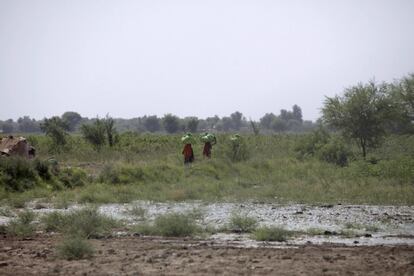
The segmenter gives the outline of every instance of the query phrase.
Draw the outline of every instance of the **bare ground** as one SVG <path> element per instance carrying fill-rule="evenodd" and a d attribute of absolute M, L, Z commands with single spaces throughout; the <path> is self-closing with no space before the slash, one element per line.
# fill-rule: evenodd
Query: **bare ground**
<path fill-rule="evenodd" d="M 94 257 L 88 260 L 70 261 L 59 259 L 56 254 L 55 247 L 61 238 L 59 235 L 47 235 L 43 234 L 29 240 L 22 240 L 0 237 L 0 275 L 191 275 L 195 274 L 208 275 L 220 274 L 231 275 L 406 275 L 414 275 L 414 246 L 405 245 L 385 246 L 346 246 L 327 244 L 298 246 L 291 248 L 237 248 L 229 246 L 217 246 L 208 241 L 185 239 L 174 239 L 166 240 L 159 238 L 125 237 L 95 240 L 91 240 L 96 250 Z"/>

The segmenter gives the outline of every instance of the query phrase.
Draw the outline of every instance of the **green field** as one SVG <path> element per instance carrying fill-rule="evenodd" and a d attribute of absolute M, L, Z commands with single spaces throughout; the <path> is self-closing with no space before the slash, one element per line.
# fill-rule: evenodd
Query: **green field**
<path fill-rule="evenodd" d="M 222 134 L 217 136 L 218 143 L 213 148 L 211 160 L 202 159 L 202 142 L 194 144 L 195 162 L 189 167 L 184 166 L 181 153 L 182 147 L 179 135 L 165 135 L 125 133 L 119 135 L 119 142 L 112 148 L 105 146 L 98 152 L 80 136 L 70 135 L 68 144 L 57 153 L 48 137 L 40 135 L 28 136 L 29 141 L 37 148 L 37 161 L 28 161 L 11 158 L 1 158 L 0 163 L 0 199 L 6 204 L 18 207 L 35 198 L 62 206 L 75 202 L 89 203 L 129 202 L 136 199 L 163 201 L 203 200 L 208 201 L 252 201 L 286 203 L 291 202 L 315 204 L 328 203 L 413 205 L 414 201 L 414 136 L 393 136 L 386 138 L 381 147 L 370 152 L 366 161 L 362 159 L 357 148 L 351 145 L 347 165 L 342 167 L 322 160 L 316 156 L 300 156 L 295 149 L 307 139 L 310 134 L 243 135 L 244 145 L 243 154 L 239 160 L 232 160 L 232 151 L 229 134 Z M 57 161 L 57 166 L 49 161 L 50 157 Z"/>

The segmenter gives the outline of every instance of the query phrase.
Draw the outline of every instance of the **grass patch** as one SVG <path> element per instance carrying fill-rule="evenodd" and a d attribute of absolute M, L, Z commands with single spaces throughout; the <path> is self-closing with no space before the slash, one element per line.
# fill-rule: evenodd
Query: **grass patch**
<path fill-rule="evenodd" d="M 17 218 L 10 221 L 6 227 L 6 232 L 8 235 L 15 236 L 22 238 L 29 237 L 33 235 L 35 231 L 35 228 L 32 222 L 34 221 L 35 215 L 32 211 L 26 210 L 24 211 L 19 213 Z"/>
<path fill-rule="evenodd" d="M 169 237 L 179 237 L 192 236 L 196 234 L 201 232 L 201 228 L 196 225 L 195 220 L 192 216 L 188 214 L 176 213 L 168 213 L 170 214 L 160 215 L 155 219 L 153 224 L 146 223 L 137 226 L 134 230 L 138 233 L 145 235 L 157 235 Z"/>
<path fill-rule="evenodd" d="M 69 146 L 65 151 L 54 153 L 54 159 L 59 161 L 59 167 L 53 169 L 51 164 L 39 161 L 33 165 L 28 160 L 4 159 L 0 165 L 0 200 L 5 199 L 12 206 L 22 208 L 27 201 L 40 197 L 57 199 L 59 205 L 66 207 L 68 202 L 89 203 L 122 203 L 136 200 L 173 201 L 195 200 L 214 201 L 236 201 L 253 200 L 283 203 L 295 202 L 299 203 L 320 204 L 324 203 L 414 205 L 414 173 L 413 169 L 414 136 L 393 136 L 387 137 L 384 145 L 371 153 L 377 157 L 378 162 L 368 162 L 357 157 L 348 159 L 348 166 L 342 167 L 321 160 L 316 156 L 307 156 L 301 159 L 296 158 L 295 146 L 302 141 L 303 135 L 288 134 L 268 135 L 242 135 L 249 149 L 249 157 L 233 163 L 228 155 L 230 134 L 218 134 L 211 160 L 200 159 L 203 148 L 203 143 L 194 144 L 195 161 L 190 168 L 184 169 L 181 152 L 180 135 L 171 135 L 122 133 L 115 148 L 104 148 L 98 152 L 78 135 L 71 135 L 68 141 Z M 51 144 L 47 137 L 36 135 L 31 138 L 36 141 L 36 148 L 39 156 L 46 158 L 50 155 Z"/>
<path fill-rule="evenodd" d="M 277 227 L 274 226 L 270 227 L 261 227 L 257 229 L 253 232 L 253 238 L 258 241 L 276 241 L 281 242 L 286 241 L 292 236 L 294 232 L 285 229 L 281 227 Z"/>
<path fill-rule="evenodd" d="M 78 260 L 92 257 L 94 253 L 94 249 L 90 243 L 85 239 L 80 237 L 71 237 L 66 239 L 62 242 L 62 243 L 58 245 L 57 250 L 58 256 L 63 259 L 70 260 Z"/>
<path fill-rule="evenodd" d="M 256 229 L 257 225 L 257 221 L 255 218 L 247 216 L 248 215 L 241 215 L 235 214 L 233 213 L 230 219 L 230 221 L 228 227 L 230 231 L 240 233 L 248 233 L 252 232 Z"/>
<path fill-rule="evenodd" d="M 54 212 L 47 215 L 42 218 L 46 231 L 54 231 L 61 232 L 69 236 L 76 236 L 84 238 L 98 238 L 109 235 L 114 228 L 120 227 L 120 222 L 117 221 L 109 217 L 99 214 L 96 208 L 84 208 L 79 210 L 73 211 L 67 214 L 62 214 L 58 212 Z"/>
<path fill-rule="evenodd" d="M 282 242 L 287 240 L 292 236 L 294 232 L 285 229 L 281 227 L 260 227 L 253 232 L 253 238 L 258 241 L 275 241 Z"/>

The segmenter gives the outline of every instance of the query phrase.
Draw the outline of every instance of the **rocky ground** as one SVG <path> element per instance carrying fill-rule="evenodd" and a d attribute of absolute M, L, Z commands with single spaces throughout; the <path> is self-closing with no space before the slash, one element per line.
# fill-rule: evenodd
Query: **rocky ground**
<path fill-rule="evenodd" d="M 219 233 L 199 239 L 195 238 L 169 238 L 136 236 L 124 231 L 117 232 L 110 238 L 90 240 L 95 250 L 93 257 L 85 260 L 69 261 L 58 258 L 56 246 L 62 239 L 62 235 L 41 233 L 30 239 L 22 239 L 0 236 L 0 275 L 191 275 L 195 274 L 208 275 L 220 274 L 237 275 L 414 275 L 414 209 L 408 206 L 320 205 L 285 205 L 254 203 L 203 203 L 199 202 L 175 203 L 158 203 L 140 201 L 128 204 L 108 204 L 99 206 L 99 212 L 121 220 L 130 225 L 153 220 L 156 216 L 170 212 L 195 212 L 201 225 L 225 226 L 234 213 L 256 218 L 260 225 L 273 225 L 282 226 L 287 229 L 304 232 L 284 242 L 259 242 L 252 240 L 249 234 Z M 28 209 L 33 209 L 39 216 L 55 210 L 50 206 L 33 203 Z M 63 212 L 83 207 L 77 204 L 65 209 L 56 209 Z M 134 208 L 144 210 L 141 217 L 131 212 Z M 351 230 L 353 234 L 349 237 L 338 233 L 345 230 Z M 319 229 L 325 234 L 319 235 L 311 234 L 312 229 Z M 11 217 L 0 217 L 0 224 L 5 224 Z"/>

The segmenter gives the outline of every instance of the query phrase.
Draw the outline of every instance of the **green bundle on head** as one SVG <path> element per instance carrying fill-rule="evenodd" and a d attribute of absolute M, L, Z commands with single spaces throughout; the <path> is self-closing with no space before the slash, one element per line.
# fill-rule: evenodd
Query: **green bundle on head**
<path fill-rule="evenodd" d="M 204 143 L 210 142 L 214 142 L 215 140 L 216 139 L 214 134 L 208 133 L 206 133 L 200 137 L 200 140 Z"/>
<path fill-rule="evenodd" d="M 234 135 L 230 138 L 231 142 L 235 144 L 239 144 L 242 138 L 239 134 L 236 134 Z"/>
<path fill-rule="evenodd" d="M 188 133 L 181 138 L 181 142 L 184 144 L 191 144 L 195 143 L 195 139 L 193 137 L 191 133 Z"/>

